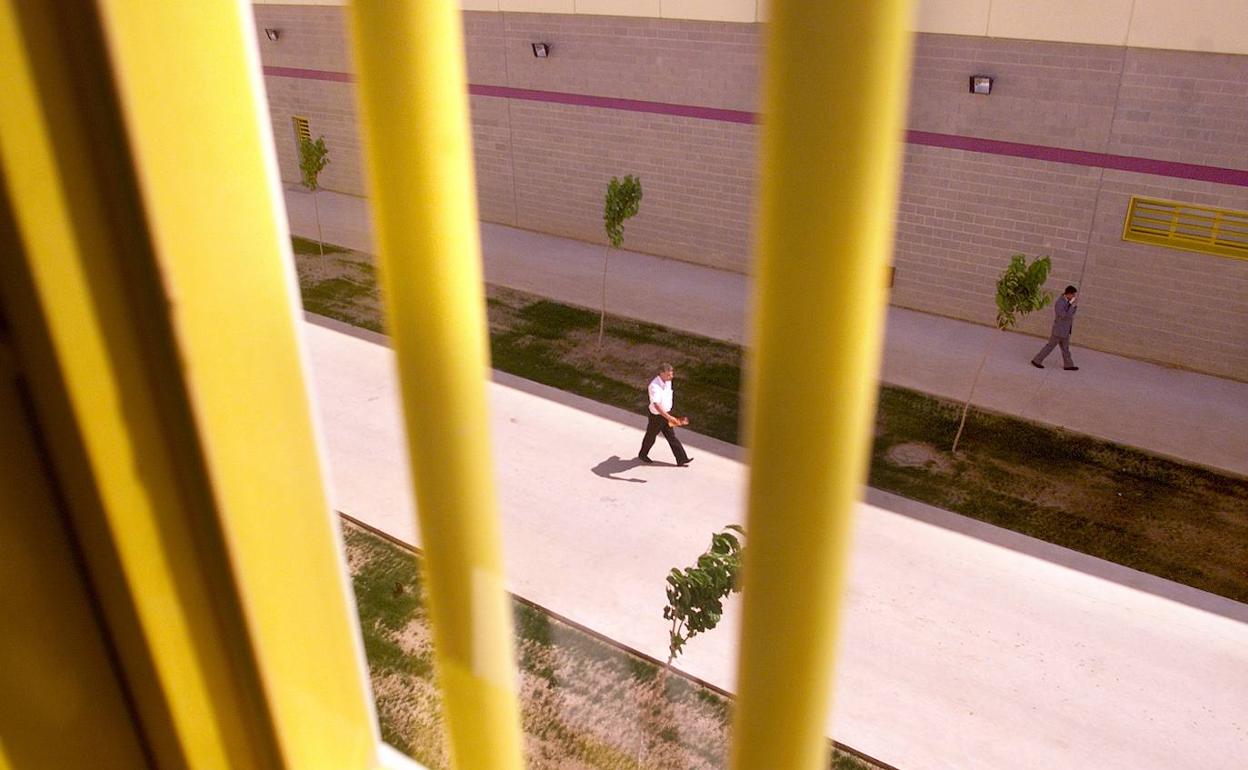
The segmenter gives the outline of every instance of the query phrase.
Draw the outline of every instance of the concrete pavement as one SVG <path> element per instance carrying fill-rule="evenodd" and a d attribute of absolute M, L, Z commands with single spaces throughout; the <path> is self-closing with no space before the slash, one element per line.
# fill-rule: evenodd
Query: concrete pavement
<path fill-rule="evenodd" d="M 1242 767 L 1248 744 L 1248 607 L 893 496 L 874 491 L 857 512 L 830 736 L 903 769 L 1012 770 L 1095 767 L 1099 770 L 1164 770 L 1189 766 L 1218 770 Z M 706 545 L 713 529 L 742 520 L 746 475 L 737 447 L 686 432 L 696 461 L 689 469 L 634 464 L 645 420 L 635 415 L 502 374 L 490 387 L 494 452 L 509 590 L 651 656 L 664 657 L 663 580 L 669 567 L 687 565 Z M 336 508 L 408 542 L 419 544 L 402 439 L 391 352 L 365 333 L 336 331 L 334 322 L 303 325 L 331 477 L 331 500 Z M 733 690 L 739 605 L 732 600 L 721 628 L 693 640 L 678 666 L 725 689 Z M 661 441 L 652 455 L 661 462 L 668 451 Z"/>
<path fill-rule="evenodd" d="M 1076 351 L 1082 369 L 1077 375 L 1052 366 L 1040 372 L 1027 363 L 1041 343 L 1035 337 L 1009 332 L 994 344 L 973 402 L 979 406 L 1239 475 L 1248 475 L 1248 383 L 1173 369 L 1082 348 Z M 732 342 L 745 341 L 749 280 L 746 276 L 618 249 L 612 253 L 608 284 L 609 311 Z M 997 331 L 983 326 L 893 307 L 889 309 L 881 378 L 886 382 L 957 400 L 966 398 L 982 354 Z M 488 282 L 587 307 L 598 307 L 603 247 L 483 222 L 481 231 L 485 275 Z M 321 191 L 320 207 L 325 240 L 374 254 L 366 199 Z M 299 188 L 287 188 L 286 200 L 293 233 L 315 236 L 311 194 Z"/>

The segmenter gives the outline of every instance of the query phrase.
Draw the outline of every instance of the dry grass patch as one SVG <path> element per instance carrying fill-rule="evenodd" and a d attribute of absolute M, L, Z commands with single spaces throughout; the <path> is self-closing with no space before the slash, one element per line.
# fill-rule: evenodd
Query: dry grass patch
<path fill-rule="evenodd" d="M 660 666 L 568 625 L 529 604 L 514 602 L 519 686 L 527 766 L 535 770 L 714 770 L 725 767 L 732 703 L 719 693 L 676 675 L 666 678 L 664 692 L 658 692 Z M 346 546 L 383 739 L 433 770 L 448 767 L 449 759 L 433 667 L 432 637 L 421 599 L 419 564 L 417 555 L 344 520 Z M 838 770 L 872 770 L 870 766 L 837 751 L 830 766 Z M 664 623 L 656 612 L 655 634 L 664 634 Z"/>

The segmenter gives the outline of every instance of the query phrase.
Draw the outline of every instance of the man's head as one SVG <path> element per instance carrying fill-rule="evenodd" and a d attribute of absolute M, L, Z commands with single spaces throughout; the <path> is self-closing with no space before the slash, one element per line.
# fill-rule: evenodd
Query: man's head
<path fill-rule="evenodd" d="M 662 380 L 667 381 L 671 381 L 674 376 L 674 370 L 672 365 L 668 363 L 661 363 L 659 369 L 659 375 Z"/>
<path fill-rule="evenodd" d="M 1064 290 L 1063 294 L 1068 300 L 1074 297 L 1077 293 L 1077 288 L 1072 285 L 1068 285 Z"/>

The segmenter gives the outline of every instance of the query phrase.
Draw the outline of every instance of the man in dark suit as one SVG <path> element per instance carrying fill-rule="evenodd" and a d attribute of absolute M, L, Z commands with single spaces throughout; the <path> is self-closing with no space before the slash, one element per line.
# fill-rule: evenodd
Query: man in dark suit
<path fill-rule="evenodd" d="M 1068 285 L 1062 295 L 1055 304 L 1055 319 L 1053 324 L 1050 338 L 1046 344 L 1031 361 L 1032 365 L 1038 368 L 1044 368 L 1043 362 L 1056 346 L 1060 346 L 1065 370 L 1075 371 L 1080 368 L 1074 365 L 1070 352 L 1069 343 L 1073 327 L 1073 318 L 1077 309 L 1077 291 L 1076 287 Z"/>

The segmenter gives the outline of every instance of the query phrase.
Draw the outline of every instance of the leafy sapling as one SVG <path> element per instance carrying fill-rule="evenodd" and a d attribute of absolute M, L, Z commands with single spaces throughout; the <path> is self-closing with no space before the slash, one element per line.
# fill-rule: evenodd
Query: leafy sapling
<path fill-rule="evenodd" d="M 713 535 L 710 547 L 699 556 L 695 564 L 682 570 L 674 568 L 668 573 L 666 594 L 668 602 L 663 611 L 663 617 L 671 622 L 669 633 L 669 657 L 653 692 L 655 699 L 660 698 L 666 690 L 666 682 L 673 664 L 691 638 L 716 627 L 722 617 L 724 600 L 729 594 L 741 591 L 739 576 L 743 558 L 742 539 L 745 533 L 743 528 L 737 525 L 727 525 L 724 531 Z M 644 737 L 639 737 L 637 765 L 643 767 L 647 741 Z M 659 713 L 657 707 L 650 713 Z"/>
<path fill-rule="evenodd" d="M 319 187 L 319 174 L 329 162 L 328 152 L 323 137 L 319 137 L 314 141 L 302 137 L 299 144 L 299 162 L 302 178 L 301 185 L 313 192 L 315 216 L 318 236 L 317 240 L 320 256 L 324 257 L 321 223 L 319 216 L 319 204 L 317 194 Z"/>
<path fill-rule="evenodd" d="M 1029 264 L 1024 254 L 1014 254 L 996 285 L 996 327 L 1003 332 L 1014 327 L 1019 319 L 1029 313 L 1043 308 L 1052 302 L 1053 296 L 1042 288 L 1051 270 L 1051 259 L 1047 256 L 1038 257 Z M 969 395 L 965 403 L 951 452 L 955 453 L 963 431 L 971 402 L 985 363 L 992 347 L 1003 335 L 994 335 L 993 340 L 985 350 L 976 372 Z"/>
<path fill-rule="evenodd" d="M 724 600 L 729 594 L 740 591 L 739 575 L 742 563 L 744 529 L 737 525 L 727 525 L 724 531 L 713 535 L 710 546 L 697 560 L 695 565 L 684 569 L 672 569 L 667 578 L 668 585 L 666 591 L 668 603 L 663 612 L 663 618 L 670 621 L 668 670 L 692 637 L 715 628 L 722 617 Z"/>
<path fill-rule="evenodd" d="M 622 247 L 625 221 L 638 214 L 642 191 L 639 177 L 626 175 L 622 181 L 615 177 L 610 180 L 605 197 L 604 212 L 604 226 L 610 243 L 604 252 L 604 266 L 602 284 L 602 297 L 598 346 L 601 347 L 605 322 L 607 274 L 610 249 Z"/>

